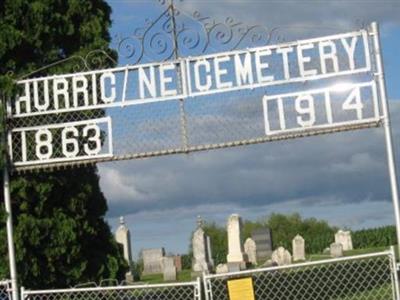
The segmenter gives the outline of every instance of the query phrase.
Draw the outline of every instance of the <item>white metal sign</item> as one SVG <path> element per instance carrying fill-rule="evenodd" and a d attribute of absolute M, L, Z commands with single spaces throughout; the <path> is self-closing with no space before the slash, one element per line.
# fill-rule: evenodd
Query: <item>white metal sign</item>
<path fill-rule="evenodd" d="M 63 161 L 67 159 L 72 161 L 90 159 L 112 157 L 112 138 L 111 117 L 104 118 L 58 124 L 45 125 L 20 128 L 13 129 L 9 136 L 9 143 L 12 148 L 13 137 L 17 137 L 19 144 L 14 143 L 14 147 L 20 151 L 18 156 L 22 159 L 14 161 L 14 166 L 20 166 Z M 56 145 L 61 145 L 61 149 L 56 149 Z M 101 136 L 107 136 L 106 142 Z M 14 152 L 11 147 L 11 154 Z"/>
<path fill-rule="evenodd" d="M 22 80 L 18 82 L 20 93 L 8 106 L 8 116 L 11 126 L 8 137 L 10 154 L 14 167 L 18 169 L 91 161 L 117 160 L 203 150 L 266 141 L 271 137 L 282 135 L 343 127 L 356 124 L 378 124 L 380 120 L 380 107 L 376 85 L 372 76 L 373 69 L 370 52 L 370 33 L 365 30 L 256 48 L 183 58 L 172 61 L 128 66 L 111 69 Z M 223 92 L 225 96 L 216 98 L 215 94 Z M 313 84 L 309 88 L 304 83 Z"/>
<path fill-rule="evenodd" d="M 351 125 L 369 122 L 377 122 L 380 118 L 377 91 L 375 82 L 351 84 L 338 84 L 327 88 L 302 92 L 297 92 L 271 96 L 264 96 L 263 100 L 263 104 L 265 120 L 265 129 L 266 135 L 274 135 L 282 133 L 304 131 L 310 129 L 332 128 L 342 125 Z M 275 118 L 271 118 L 271 114 L 275 114 Z M 271 106 L 276 107 L 272 112 Z M 289 124 L 290 119 L 295 120 Z M 275 119 L 277 124 L 273 124 Z M 366 110 L 368 106 L 371 108 Z"/>
<path fill-rule="evenodd" d="M 246 89 L 253 89 L 259 87 L 320 79 L 342 75 L 366 72 L 370 70 L 370 59 L 367 32 L 362 31 L 257 48 L 240 51 L 234 51 L 190 58 L 183 58 L 176 61 L 148 64 L 103 70 L 23 80 L 17 83 L 23 90 L 10 108 L 12 118 L 111 107 L 122 107 L 129 105 L 148 103 Z M 357 63 L 356 56 L 363 59 Z"/>

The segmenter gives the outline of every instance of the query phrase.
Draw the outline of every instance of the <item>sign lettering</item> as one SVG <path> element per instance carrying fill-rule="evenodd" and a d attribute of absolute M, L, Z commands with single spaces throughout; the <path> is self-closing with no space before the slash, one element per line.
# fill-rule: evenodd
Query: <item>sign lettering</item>
<path fill-rule="evenodd" d="M 9 135 L 9 146 L 13 145 L 19 152 L 17 156 L 21 158 L 13 161 L 15 166 L 21 166 L 42 163 L 49 163 L 63 161 L 64 159 L 73 160 L 83 160 L 108 157 L 112 156 L 112 149 L 111 118 L 107 117 L 105 118 L 95 119 L 84 121 L 21 128 L 13 129 Z M 102 139 L 102 134 L 108 137 L 104 142 Z M 16 154 L 11 147 L 10 152 Z"/>
<path fill-rule="evenodd" d="M 325 78 L 341 75 L 361 73 L 370 70 L 370 61 L 366 31 L 351 33 L 278 45 L 267 46 L 246 50 L 206 55 L 193 58 L 183 58 L 175 61 L 134 66 L 74 74 L 52 76 L 34 79 L 23 80 L 18 83 L 23 90 L 11 107 L 12 117 L 19 117 L 111 107 L 117 107 L 206 95 L 215 93 L 245 89 Z M 179 84 L 179 78 L 183 79 L 183 84 Z"/>
<path fill-rule="evenodd" d="M 377 92 L 375 82 L 355 84 L 340 84 L 334 85 L 328 88 L 270 96 L 264 96 L 263 103 L 265 126 L 265 132 L 267 136 L 290 132 L 303 131 L 309 129 L 328 128 L 343 125 L 352 125 L 360 123 L 379 121 L 379 112 Z"/>
<path fill-rule="evenodd" d="M 70 74 L 49 76 L 18 81 L 19 95 L 8 103 L 7 113 L 10 126 L 8 134 L 10 156 L 15 169 L 25 169 L 84 161 L 98 161 L 126 159 L 181 153 L 255 143 L 305 135 L 381 125 L 382 108 L 375 76 L 376 72 L 371 57 L 371 33 L 365 30 L 346 33 L 248 49 L 216 53 L 167 61 Z M 226 93 L 225 97 L 215 97 L 216 93 Z"/>

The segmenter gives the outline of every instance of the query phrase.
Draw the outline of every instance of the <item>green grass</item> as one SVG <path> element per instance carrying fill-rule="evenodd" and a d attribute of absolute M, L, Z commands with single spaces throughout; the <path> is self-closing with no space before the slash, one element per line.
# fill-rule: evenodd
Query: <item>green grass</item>
<path fill-rule="evenodd" d="M 180 272 L 178 272 L 177 279 L 177 281 L 182 282 L 192 281 L 191 274 L 191 270 L 183 270 Z"/>
<path fill-rule="evenodd" d="M 314 254 L 307 256 L 307 261 L 315 261 L 329 259 L 332 257 L 328 254 Z"/>
<path fill-rule="evenodd" d="M 153 283 L 163 283 L 163 274 L 151 274 L 149 275 L 142 275 L 140 279 L 140 282 Z"/>
<path fill-rule="evenodd" d="M 334 298 L 331 300 L 364 300 L 368 299 L 375 300 L 385 300 L 392 299 L 393 295 L 392 294 L 392 289 L 391 285 L 387 284 L 378 288 L 372 289 L 374 290 L 365 291 L 353 294 L 354 295 L 348 296 L 338 298 Z"/>
<path fill-rule="evenodd" d="M 371 253 L 381 252 L 390 249 L 387 247 L 373 247 L 375 248 L 361 249 L 356 249 L 349 251 L 345 251 L 343 256 L 350 256 L 366 254 Z M 162 274 L 155 274 L 149 275 L 141 276 L 140 282 L 151 283 L 155 284 L 164 282 Z M 191 270 L 183 270 L 180 272 L 178 272 L 176 282 L 185 282 L 192 281 L 191 274 Z M 312 254 L 307 256 L 307 261 L 316 261 L 329 259 L 332 257 L 328 254 Z M 397 256 L 397 250 L 396 253 Z M 298 262 L 301 263 L 303 262 Z"/>
<path fill-rule="evenodd" d="M 376 286 L 375 288 L 359 287 L 362 291 L 345 294 L 338 296 L 331 295 L 328 299 L 333 300 L 385 300 L 392 299 L 392 285 L 386 282 L 380 286 Z M 349 251 L 345 251 L 344 256 L 352 256 L 385 251 L 389 249 L 388 247 L 373 247 L 375 248 L 363 249 L 357 249 Z M 153 284 L 164 283 L 162 274 L 156 274 L 150 275 L 142 276 L 139 284 L 144 283 Z M 177 273 L 177 278 L 176 282 L 183 282 L 192 281 L 191 274 L 191 270 L 184 270 Z M 316 254 L 307 256 L 307 261 L 314 261 L 330 259 L 331 258 L 329 254 Z M 301 268 L 295 271 L 301 272 L 303 271 Z M 322 269 L 325 266 L 321 265 Z M 291 274 L 293 275 L 293 271 Z"/>
<path fill-rule="evenodd" d="M 348 251 L 344 251 L 344 253 L 343 253 L 345 257 L 350 256 L 360 255 L 374 253 L 386 251 L 390 249 L 390 247 L 375 247 L 371 248 L 361 249 L 356 249 Z M 332 257 L 328 254 L 312 254 L 307 256 L 307 261 L 315 261 L 329 259 Z M 395 250 L 396 254 L 396 258 L 398 255 L 398 251 L 396 246 Z"/>
<path fill-rule="evenodd" d="M 141 276 L 140 281 L 141 282 L 149 283 L 154 284 L 161 283 L 165 283 L 165 281 L 163 279 L 163 274 L 153 274 L 149 275 L 145 275 Z M 180 272 L 178 272 L 176 282 L 185 282 L 192 281 L 191 276 L 191 270 L 183 270 Z"/>
<path fill-rule="evenodd" d="M 356 249 L 344 252 L 344 256 L 350 256 L 366 254 L 380 252 L 385 251 L 391 248 L 385 247 L 373 247 L 375 248 L 360 249 Z"/>
<path fill-rule="evenodd" d="M 335 297 L 330 300 L 365 300 L 369 299 L 374 300 L 385 300 L 392 299 L 393 295 L 392 294 L 392 286 L 389 284 L 385 284 L 381 286 L 374 289 L 363 291 L 341 297 Z M 345 257 L 372 253 L 376 253 L 385 251 L 390 250 L 390 247 L 372 247 L 374 248 L 360 249 L 356 249 L 349 251 L 345 251 L 344 254 Z M 331 258 L 329 254 L 315 254 L 307 256 L 307 261 L 314 261 L 330 259 Z M 396 245 L 395 249 L 395 253 L 398 261 L 398 248 Z"/>

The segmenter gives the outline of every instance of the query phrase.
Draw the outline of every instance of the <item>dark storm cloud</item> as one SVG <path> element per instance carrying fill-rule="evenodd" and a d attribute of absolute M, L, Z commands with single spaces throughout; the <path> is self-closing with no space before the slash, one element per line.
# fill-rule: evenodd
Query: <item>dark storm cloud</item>
<path fill-rule="evenodd" d="M 243 207 L 248 207 L 293 201 L 299 198 L 302 206 L 334 199 L 338 202 L 382 201 L 390 199 L 383 134 L 383 128 L 373 129 L 279 142 L 192 154 L 101 165 L 100 170 L 102 188 L 110 203 L 110 216 L 183 207 L 188 208 L 203 205 L 237 205 Z M 393 117 L 393 127 L 396 134 L 395 141 L 399 140 L 400 106 L 397 102 L 392 102 Z"/>
<path fill-rule="evenodd" d="M 234 212 L 254 214 L 263 208 L 275 211 L 288 207 L 300 211 L 305 208 L 325 218 L 323 205 L 335 209 L 334 218 L 338 225 L 341 221 L 349 223 L 349 218 L 358 225 L 367 220 L 383 220 L 391 211 L 389 183 L 387 173 L 383 128 L 367 130 L 337 134 L 192 154 L 99 165 L 102 188 L 109 202 L 109 218 L 131 214 L 132 218 L 156 220 L 175 217 L 194 219 L 193 212 L 206 215 L 211 210 L 217 219 L 225 219 L 228 214 Z M 199 11 L 203 15 L 212 17 L 221 22 L 229 16 L 248 25 L 260 24 L 269 28 L 280 28 L 279 32 L 287 38 L 301 38 L 311 35 L 323 35 L 351 30 L 373 21 L 382 22 L 383 36 L 400 25 L 400 6 L 398 1 L 250 1 L 209 0 L 176 2 L 181 9 L 187 12 Z M 400 102 L 391 101 L 395 145 L 399 150 L 400 130 Z M 124 9 L 119 10 L 120 15 L 132 11 L 139 6 L 145 9 L 150 3 L 146 1 L 124 2 Z M 130 27 L 129 19 L 115 19 L 115 32 Z M 152 16 L 157 16 L 161 10 L 153 2 Z M 358 205 L 361 201 L 368 209 L 364 210 Z M 345 214 L 344 210 L 352 210 L 351 216 Z"/>

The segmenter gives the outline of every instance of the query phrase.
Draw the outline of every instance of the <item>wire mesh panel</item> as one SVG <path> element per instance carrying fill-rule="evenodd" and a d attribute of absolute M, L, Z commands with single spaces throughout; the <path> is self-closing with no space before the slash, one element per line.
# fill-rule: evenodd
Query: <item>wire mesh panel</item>
<path fill-rule="evenodd" d="M 348 258 L 344 258 L 311 263 L 304 263 L 296 265 L 277 267 L 217 275 L 207 275 L 204 279 L 207 300 L 229 300 L 228 282 L 242 278 L 250 278 L 253 284 L 255 299 L 276 300 L 357 300 L 380 300 L 397 299 L 397 278 L 393 253 L 389 252 Z"/>
<path fill-rule="evenodd" d="M 200 300 L 200 281 L 187 283 L 173 284 L 143 285 L 132 286 L 112 287 L 84 288 L 73 289 L 34 291 L 27 291 L 23 290 L 21 295 L 23 300 L 105 300 Z"/>
<path fill-rule="evenodd" d="M 11 291 L 11 282 L 9 281 L 0 281 L 0 300 L 12 300 Z"/>

